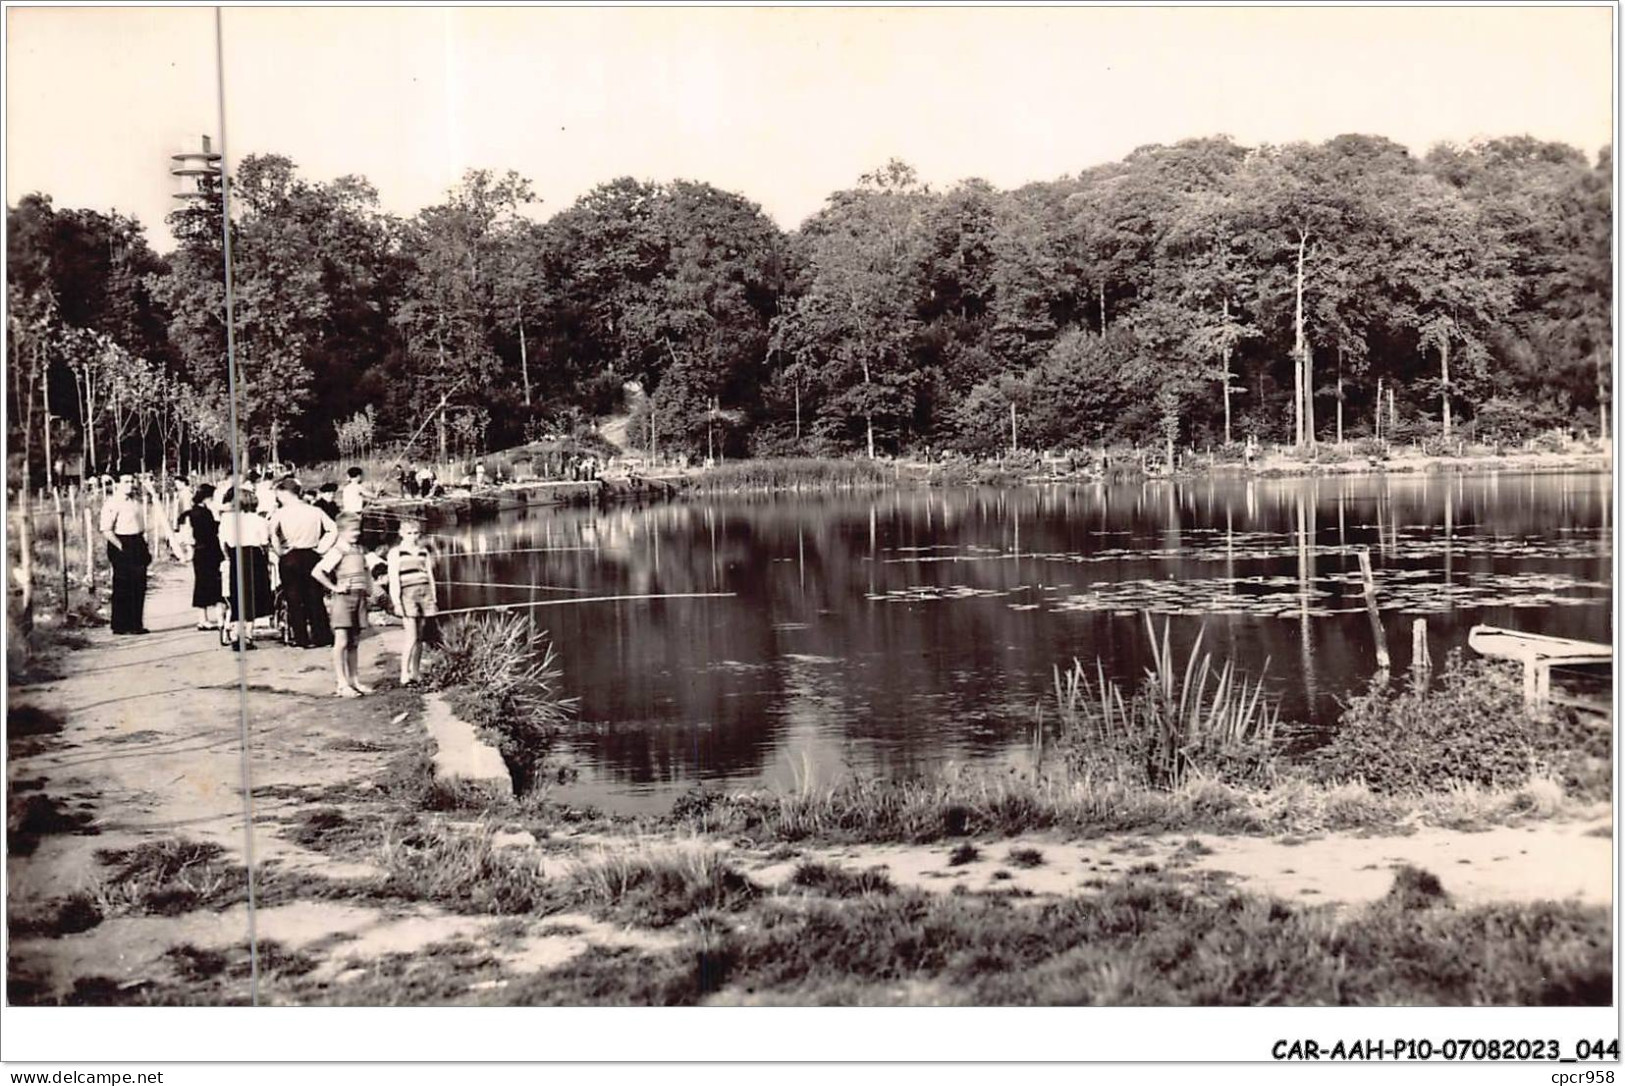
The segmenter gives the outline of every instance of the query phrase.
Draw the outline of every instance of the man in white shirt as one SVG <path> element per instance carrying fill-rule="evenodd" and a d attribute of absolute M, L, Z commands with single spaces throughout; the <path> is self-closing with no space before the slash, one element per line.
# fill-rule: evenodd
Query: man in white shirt
<path fill-rule="evenodd" d="M 146 520 L 143 505 L 136 493 L 135 478 L 129 474 L 120 474 L 101 510 L 100 527 L 107 544 L 109 560 L 112 570 L 112 632 L 121 635 L 145 634 L 149 631 L 143 626 L 144 600 L 147 588 L 147 569 L 151 558 L 145 540 Z"/>
<path fill-rule="evenodd" d="M 341 512 L 354 514 L 358 516 L 363 512 L 368 497 L 363 486 L 363 470 L 359 467 L 351 467 L 347 473 L 348 480 L 341 489 Z"/>
<path fill-rule="evenodd" d="M 272 546 L 280 557 L 279 565 L 292 642 L 297 647 L 320 647 L 333 644 L 333 637 L 328 622 L 322 590 L 311 575 L 321 553 L 328 549 L 337 535 L 336 523 L 321 510 L 305 501 L 295 480 L 288 477 L 278 484 L 277 491 L 281 506 L 271 515 L 269 529 Z"/>

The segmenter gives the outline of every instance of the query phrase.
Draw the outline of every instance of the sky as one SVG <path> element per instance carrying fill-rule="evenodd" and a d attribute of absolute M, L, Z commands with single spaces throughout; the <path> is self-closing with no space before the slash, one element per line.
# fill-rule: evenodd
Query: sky
<path fill-rule="evenodd" d="M 974 176 L 1007 188 L 1076 173 L 1149 144 L 1226 133 L 1245 145 L 1324 139 L 1350 131 L 1387 136 L 1423 154 L 1433 143 L 1522 133 L 1572 144 L 1593 155 L 1613 138 L 1612 9 L 1602 8 L 742 8 L 656 9 L 226 8 L 223 19 L 227 151 L 232 162 L 249 153 L 284 153 L 313 180 L 360 173 L 376 186 L 384 209 L 406 215 L 438 201 L 467 168 L 515 169 L 534 183 L 538 219 L 561 211 L 595 185 L 626 174 L 644 180 L 693 179 L 746 195 L 788 230 L 817 210 L 827 196 L 897 156 L 937 189 Z M 175 204 L 168 157 L 203 133 L 219 136 L 213 8 L 9 8 L 6 17 L 6 180 L 8 205 L 33 190 L 51 194 L 56 206 L 113 209 L 141 218 L 161 252 L 172 245 L 161 219 Z"/>

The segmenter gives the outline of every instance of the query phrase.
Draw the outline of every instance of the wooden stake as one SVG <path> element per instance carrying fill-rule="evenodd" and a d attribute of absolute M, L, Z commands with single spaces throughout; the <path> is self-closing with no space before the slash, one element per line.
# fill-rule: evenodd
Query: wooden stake
<path fill-rule="evenodd" d="M 1412 624 L 1413 644 L 1411 666 L 1413 671 L 1419 675 L 1428 673 L 1431 669 L 1431 661 L 1426 618 L 1416 618 Z"/>
<path fill-rule="evenodd" d="M 31 518 L 26 510 L 26 499 L 23 510 L 18 513 L 19 568 L 18 573 L 20 580 L 22 612 L 25 617 L 24 630 L 32 627 L 33 579 L 33 555 Z"/>
<path fill-rule="evenodd" d="M 1362 547 L 1357 551 L 1368 614 L 1375 647 L 1378 672 L 1385 674 L 1390 670 L 1390 659 L 1383 626 L 1378 611 L 1374 581 L 1368 548 Z"/>
<path fill-rule="evenodd" d="M 84 532 L 85 550 L 85 582 L 88 590 L 93 596 L 96 586 L 95 567 L 95 548 L 94 517 L 88 500 L 82 512 Z"/>
<path fill-rule="evenodd" d="M 61 610 L 65 619 L 69 607 L 69 577 L 67 549 L 68 539 L 65 513 L 58 490 L 53 487 L 52 492 L 57 530 L 58 559 L 61 593 Z"/>

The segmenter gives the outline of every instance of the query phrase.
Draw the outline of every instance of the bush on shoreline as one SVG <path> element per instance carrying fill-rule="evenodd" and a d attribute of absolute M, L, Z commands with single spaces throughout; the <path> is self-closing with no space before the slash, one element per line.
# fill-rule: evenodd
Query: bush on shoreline
<path fill-rule="evenodd" d="M 551 748 L 559 730 L 574 719 L 578 702 L 560 693 L 561 672 L 555 650 L 546 631 L 534 631 L 524 614 L 494 614 L 456 617 L 442 628 L 440 643 L 431 649 L 426 674 L 431 688 L 448 692 L 459 717 L 492 734 L 521 791 L 528 788 L 538 765 Z"/>
<path fill-rule="evenodd" d="M 1465 782 L 1487 787 L 1517 787 L 1542 774 L 1557 777 L 1570 794 L 1592 799 L 1607 799 L 1611 782 L 1611 742 L 1608 730 L 1583 724 L 1571 711 L 1554 706 L 1545 717 L 1532 713 L 1524 703 L 1521 676 L 1516 666 L 1465 658 L 1460 649 L 1452 651 L 1435 683 L 1376 683 L 1348 704 L 1329 743 L 1312 756 L 1312 771 L 1319 781 L 1363 781 L 1376 793 L 1436 792 Z"/>

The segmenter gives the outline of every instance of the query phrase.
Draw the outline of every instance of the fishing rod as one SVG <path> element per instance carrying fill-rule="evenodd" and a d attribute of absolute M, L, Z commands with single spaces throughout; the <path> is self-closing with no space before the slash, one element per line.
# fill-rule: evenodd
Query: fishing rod
<path fill-rule="evenodd" d="M 567 587 L 542 584 L 534 584 L 456 580 L 451 580 L 436 578 L 436 584 L 453 585 L 471 587 L 487 587 L 542 591 L 549 591 L 575 593 L 585 592 L 585 589 Z"/>
<path fill-rule="evenodd" d="M 487 605 L 439 611 L 438 617 L 494 611 L 504 611 L 588 603 L 630 601 L 676 599 L 732 598 L 738 594 L 729 592 L 725 593 L 684 593 L 617 595 L 571 599 L 521 602 Z"/>
<path fill-rule="evenodd" d="M 445 407 L 452 395 L 471 379 L 472 375 L 465 375 L 448 388 L 436 406 L 428 412 L 423 422 L 409 439 L 395 459 L 386 467 L 386 472 L 394 470 L 402 461 L 429 424 L 441 410 Z"/>

